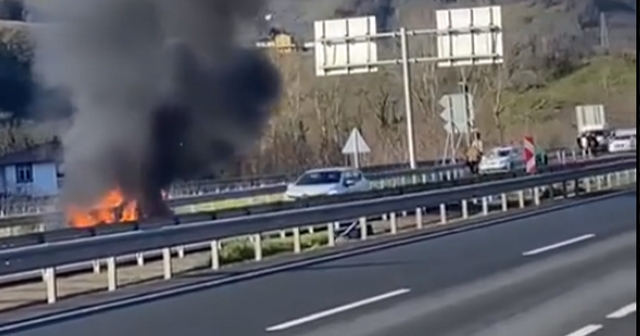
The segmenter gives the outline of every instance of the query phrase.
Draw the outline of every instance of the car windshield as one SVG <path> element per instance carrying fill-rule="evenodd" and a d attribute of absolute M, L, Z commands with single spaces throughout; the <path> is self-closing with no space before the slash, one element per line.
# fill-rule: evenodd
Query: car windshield
<path fill-rule="evenodd" d="M 614 140 L 631 140 L 633 137 L 630 135 L 625 135 L 623 136 L 618 136 L 614 137 Z"/>
<path fill-rule="evenodd" d="M 501 158 L 503 157 L 507 157 L 511 154 L 511 150 L 509 149 L 493 149 L 489 154 L 490 157 L 497 157 Z"/>
<path fill-rule="evenodd" d="M 308 172 L 301 176 L 295 184 L 298 185 L 311 185 L 328 184 L 332 184 L 339 183 L 341 179 L 342 172 L 338 171 L 321 171 L 317 172 Z"/>

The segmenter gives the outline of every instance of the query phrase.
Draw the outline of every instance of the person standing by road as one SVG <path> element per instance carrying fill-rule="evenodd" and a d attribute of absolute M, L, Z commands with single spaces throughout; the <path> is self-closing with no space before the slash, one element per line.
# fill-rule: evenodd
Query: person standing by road
<path fill-rule="evenodd" d="M 476 131 L 473 134 L 473 139 L 471 144 L 467 150 L 466 155 L 466 163 L 470 170 L 473 175 L 478 174 L 478 167 L 483 155 L 483 146 L 481 138 L 480 133 Z"/>

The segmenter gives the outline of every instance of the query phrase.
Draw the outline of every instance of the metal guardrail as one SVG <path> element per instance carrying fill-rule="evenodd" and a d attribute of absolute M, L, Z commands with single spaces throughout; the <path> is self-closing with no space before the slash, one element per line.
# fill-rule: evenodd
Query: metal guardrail
<path fill-rule="evenodd" d="M 388 171 L 379 171 L 383 166 L 370 167 L 369 169 L 363 169 L 368 179 L 372 180 L 375 188 L 394 187 L 414 183 L 419 180 L 423 183 L 455 178 L 466 173 L 466 167 L 462 164 L 454 164 L 442 166 L 428 166 L 433 162 L 423 162 L 424 166 L 414 170 L 407 168 Z M 195 196 L 184 197 L 169 199 L 170 205 L 175 207 L 179 206 L 209 202 L 226 199 L 235 199 L 282 193 L 287 188 L 285 183 L 270 185 Z M 27 215 L 13 216 L 0 216 L 0 228 L 20 225 L 20 219 L 28 223 L 33 219 L 43 216 L 49 216 L 56 215 L 62 217 L 61 213 L 54 211 L 50 211 L 53 205 L 49 205 L 49 211 L 33 212 Z M 560 150 L 550 157 L 550 162 L 574 162 L 586 159 L 574 150 Z"/>
<path fill-rule="evenodd" d="M 541 198 L 541 187 L 558 184 L 573 184 L 576 193 L 581 189 L 576 187 L 583 182 L 587 193 L 592 189 L 592 178 L 596 178 L 598 188 L 607 180 L 607 186 L 635 182 L 637 162 L 635 157 L 626 160 L 584 167 L 573 170 L 541 174 L 448 189 L 335 204 L 234 218 L 208 221 L 141 231 L 121 233 L 12 249 L 0 251 L 0 276 L 41 269 L 46 285 L 48 302 L 55 302 L 57 298 L 56 267 L 95 260 L 106 260 L 108 289 L 114 291 L 117 287 L 117 257 L 127 256 L 146 251 L 162 251 L 165 280 L 172 277 L 171 248 L 205 242 L 211 246 L 212 269 L 217 269 L 219 265 L 218 242 L 222 239 L 241 236 L 251 236 L 254 243 L 256 261 L 262 258 L 262 233 L 280 230 L 294 230 L 294 252 L 300 252 L 299 227 L 326 223 L 330 246 L 334 245 L 333 222 L 357 219 L 360 223 L 360 239 L 367 239 L 368 232 L 367 217 L 375 215 L 388 215 L 392 234 L 397 232 L 396 213 L 414 209 L 418 228 L 422 227 L 422 209 L 429 206 L 440 207 L 442 220 L 446 224 L 446 208 L 448 204 L 461 203 L 464 218 L 468 199 L 482 199 L 483 213 L 488 213 L 488 196 L 501 195 L 504 211 L 508 193 L 518 193 L 520 207 L 524 207 L 524 190 L 532 190 L 534 204 L 539 206 Z"/>
<path fill-rule="evenodd" d="M 263 195 L 271 188 L 280 188 L 284 189 L 287 182 L 295 178 L 296 174 L 281 174 L 275 175 L 220 180 L 212 179 L 205 179 L 175 183 L 169 191 L 169 197 L 185 204 L 188 202 L 199 201 L 210 198 L 214 200 L 226 198 L 236 198 Z M 0 220 L 7 218 L 15 218 L 52 213 L 56 211 L 55 204 L 57 197 L 44 197 L 18 201 L 12 201 L 0 200 Z M 412 171 L 404 164 L 387 164 L 382 165 L 363 167 L 362 171 L 367 175 L 375 176 L 381 173 L 400 172 Z M 556 154 L 550 158 L 563 161 L 568 157 L 568 161 L 575 161 L 582 156 L 581 152 L 574 149 L 555 149 L 547 152 Z M 418 170 L 428 168 L 453 166 L 449 165 L 438 166 L 439 161 L 423 161 L 418 163 Z"/>
<path fill-rule="evenodd" d="M 455 179 L 467 174 L 466 167 L 462 164 L 453 164 L 444 166 L 434 166 L 419 168 L 415 170 L 407 169 L 367 173 L 366 177 L 371 180 L 373 189 L 379 189 L 417 183 L 435 182 L 447 179 Z M 241 190 L 235 190 L 222 193 L 216 193 L 198 196 L 175 198 L 168 200 L 170 206 L 172 207 L 211 202 L 222 200 L 237 199 L 284 193 L 286 189 L 286 184 L 280 184 Z M 21 216 L 0 218 L 0 228 L 7 227 L 20 226 L 22 221 L 27 224 L 31 224 L 32 220 L 41 218 L 46 215 L 48 221 L 55 220 L 62 222 L 63 214 L 58 211 L 51 211 L 40 213 Z"/>
<path fill-rule="evenodd" d="M 190 181 L 177 182 L 172 185 L 168 191 L 168 195 L 170 199 L 190 199 L 205 195 L 228 194 L 231 198 L 235 194 L 249 194 L 253 191 L 278 186 L 282 187 L 289 181 L 297 176 L 293 173 L 291 174 L 279 174 L 260 176 L 253 176 L 225 179 L 201 179 Z M 44 197 L 0 198 L 0 219 L 7 218 L 46 213 L 55 211 L 56 196 Z M 368 173 L 376 173 L 407 169 L 405 164 L 385 164 L 381 165 L 362 167 L 363 172 Z M 440 163 L 436 161 L 423 161 L 418 163 L 418 168 L 433 167 Z M 59 184 L 63 183 L 64 179 L 59 179 Z"/>
<path fill-rule="evenodd" d="M 216 211 L 204 212 L 176 216 L 171 219 L 125 223 L 121 223 L 117 225 L 104 225 L 88 228 L 79 229 L 75 228 L 68 228 L 39 232 L 35 232 L 14 236 L 0 238 L 0 250 L 5 249 L 65 240 L 78 239 L 107 234 L 148 229 L 168 225 L 182 225 L 195 222 L 261 214 L 268 212 L 283 211 L 346 202 L 355 200 L 372 199 L 427 191 L 506 179 L 525 175 L 525 171 L 513 171 L 486 175 L 472 176 L 433 183 L 422 183 L 422 179 L 416 184 L 409 184 L 393 187 L 361 192 L 338 195 L 315 197 L 290 201 L 284 201 Z M 555 165 L 541 168 L 539 172 L 552 172 L 578 168 L 582 166 L 612 162 L 620 159 L 615 157 L 603 158 L 593 161 L 585 161 L 563 165 Z"/>

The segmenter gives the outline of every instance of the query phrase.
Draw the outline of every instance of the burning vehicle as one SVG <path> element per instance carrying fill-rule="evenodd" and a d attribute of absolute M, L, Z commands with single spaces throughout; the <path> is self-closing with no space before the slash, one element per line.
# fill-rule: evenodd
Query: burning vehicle
<path fill-rule="evenodd" d="M 161 193 L 174 181 L 196 178 L 223 166 L 235 157 L 244 154 L 260 137 L 281 89 L 279 73 L 267 57 L 250 45 L 245 45 L 247 30 L 261 14 L 264 0 L 195 0 L 173 1 L 147 0 L 65 0 L 47 1 L 27 0 L 27 6 L 36 7 L 40 18 L 55 28 L 34 31 L 34 71 L 43 87 L 64 88 L 74 109 L 72 125 L 63 138 L 65 169 L 65 182 L 61 196 L 61 204 L 72 226 L 81 227 L 151 217 L 171 216 L 171 212 Z"/>

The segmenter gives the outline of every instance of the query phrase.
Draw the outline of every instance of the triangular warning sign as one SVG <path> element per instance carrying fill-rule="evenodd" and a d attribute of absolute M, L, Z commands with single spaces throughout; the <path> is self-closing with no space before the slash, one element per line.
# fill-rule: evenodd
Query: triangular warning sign
<path fill-rule="evenodd" d="M 342 153 L 346 155 L 349 154 L 361 154 L 370 153 L 370 149 L 358 129 L 354 128 L 351 133 L 349 137 L 342 150 Z"/>

